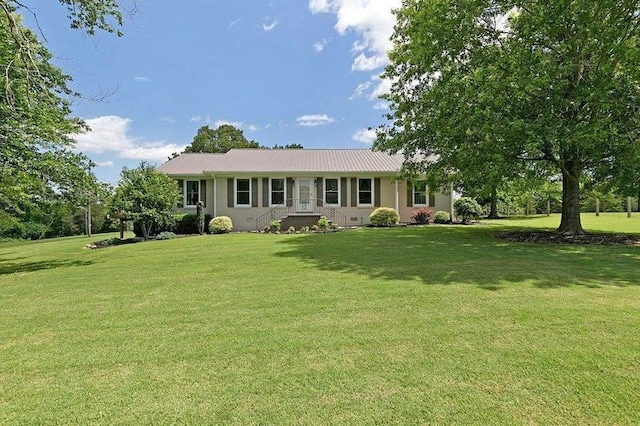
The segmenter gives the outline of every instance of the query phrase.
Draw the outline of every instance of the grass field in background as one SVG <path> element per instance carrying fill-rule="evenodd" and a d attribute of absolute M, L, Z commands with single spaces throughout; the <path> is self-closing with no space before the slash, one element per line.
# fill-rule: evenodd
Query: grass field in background
<path fill-rule="evenodd" d="M 81 237 L 45 241 L 0 243 L 0 424 L 142 424 L 199 423 L 265 424 L 309 423 L 588 424 L 639 424 L 640 416 L 640 246 L 579 246 L 506 243 L 491 236 L 495 230 L 555 228 L 560 220 L 558 216 L 487 221 L 473 226 L 431 226 L 385 229 L 359 229 L 341 233 L 305 235 L 239 234 L 193 237 L 88 250 L 82 247 L 92 239 Z M 582 216 L 587 231 L 640 233 L 640 215 L 606 214 Z"/>

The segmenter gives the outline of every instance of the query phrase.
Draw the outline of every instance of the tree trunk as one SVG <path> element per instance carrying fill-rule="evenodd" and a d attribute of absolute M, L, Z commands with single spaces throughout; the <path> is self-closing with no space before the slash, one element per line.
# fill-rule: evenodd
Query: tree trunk
<path fill-rule="evenodd" d="M 497 205 L 497 190 L 495 186 L 492 189 L 491 194 L 491 198 L 490 211 L 488 217 L 488 218 L 492 219 L 496 219 L 498 218 Z"/>
<path fill-rule="evenodd" d="M 581 172 L 581 168 L 578 165 L 574 164 L 562 171 L 563 179 L 562 207 L 561 222 L 556 232 L 568 235 L 585 233 L 581 225 L 580 208 L 580 185 L 579 181 Z"/>

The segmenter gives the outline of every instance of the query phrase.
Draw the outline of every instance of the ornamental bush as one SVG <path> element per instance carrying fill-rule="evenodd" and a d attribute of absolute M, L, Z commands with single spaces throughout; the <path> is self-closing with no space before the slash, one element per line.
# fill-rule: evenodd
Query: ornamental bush
<path fill-rule="evenodd" d="M 281 220 L 275 219 L 270 221 L 269 230 L 271 232 L 275 232 L 280 231 L 281 227 Z"/>
<path fill-rule="evenodd" d="M 210 221 L 209 225 L 209 229 L 211 233 L 218 234 L 226 233 L 230 232 L 233 228 L 232 221 L 228 216 L 217 216 Z"/>
<path fill-rule="evenodd" d="M 412 220 L 419 224 L 427 224 L 431 222 L 433 218 L 434 213 L 432 209 L 427 208 L 421 207 L 414 211 L 411 216 Z"/>
<path fill-rule="evenodd" d="M 329 221 L 325 216 L 321 216 L 318 220 L 317 223 L 318 227 L 323 230 L 329 227 Z"/>
<path fill-rule="evenodd" d="M 372 212 L 369 218 L 372 225 L 377 226 L 394 226 L 398 224 L 399 220 L 399 215 L 395 209 L 388 207 L 380 207 Z"/>
<path fill-rule="evenodd" d="M 463 223 L 468 223 L 474 219 L 479 219 L 484 213 L 482 207 L 474 199 L 467 197 L 462 197 L 454 202 L 454 206 L 457 216 L 461 217 Z"/>
<path fill-rule="evenodd" d="M 433 222 L 439 224 L 445 224 L 450 223 L 451 219 L 450 215 L 448 212 L 444 211 L 438 211 L 434 214 L 433 218 Z"/>

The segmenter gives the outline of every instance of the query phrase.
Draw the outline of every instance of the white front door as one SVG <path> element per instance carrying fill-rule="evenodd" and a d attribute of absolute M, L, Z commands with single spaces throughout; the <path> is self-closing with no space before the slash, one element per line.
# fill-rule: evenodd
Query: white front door
<path fill-rule="evenodd" d="M 296 212 L 313 212 L 313 206 L 312 189 L 313 181 L 310 179 L 297 179 L 297 189 Z"/>

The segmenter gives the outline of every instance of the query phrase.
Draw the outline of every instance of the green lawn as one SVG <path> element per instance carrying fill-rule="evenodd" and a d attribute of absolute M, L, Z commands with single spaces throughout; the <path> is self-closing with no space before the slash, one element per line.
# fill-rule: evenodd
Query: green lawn
<path fill-rule="evenodd" d="M 72 238 L 37 242 L 0 244 L 0 424 L 290 424 L 408 424 L 639 424 L 640 412 L 640 247 L 552 246 L 509 243 L 492 238 L 492 232 L 517 227 L 557 227 L 558 216 L 494 221 L 472 226 L 433 226 L 387 229 L 363 229 L 334 234 L 296 235 L 237 234 L 195 237 L 87 250 L 83 244 L 96 239 Z M 584 227 L 591 231 L 640 232 L 640 215 L 584 216 Z"/>

